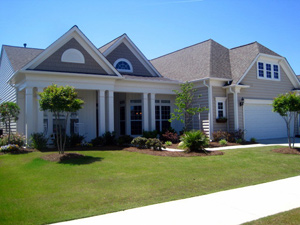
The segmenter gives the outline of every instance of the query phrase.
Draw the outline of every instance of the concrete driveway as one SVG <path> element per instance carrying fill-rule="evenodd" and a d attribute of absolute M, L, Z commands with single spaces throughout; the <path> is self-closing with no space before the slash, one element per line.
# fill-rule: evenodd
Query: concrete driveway
<path fill-rule="evenodd" d="M 272 145 L 283 145 L 288 146 L 288 139 L 286 138 L 278 138 L 274 139 L 267 139 L 257 140 L 257 142 L 261 144 Z M 300 147 L 300 138 L 295 138 L 295 147 Z"/>

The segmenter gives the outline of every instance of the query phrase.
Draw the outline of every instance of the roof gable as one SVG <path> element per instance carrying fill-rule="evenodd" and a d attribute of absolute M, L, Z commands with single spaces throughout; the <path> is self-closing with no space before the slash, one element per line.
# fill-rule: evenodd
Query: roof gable
<path fill-rule="evenodd" d="M 103 46 L 99 49 L 103 54 L 110 62 L 112 65 L 118 59 L 123 58 L 129 60 L 133 67 L 133 73 L 130 75 L 152 76 L 156 76 L 160 77 L 161 75 L 156 69 L 148 60 L 144 55 L 131 40 L 126 34 L 123 34 L 123 35 L 115 39 L 107 44 Z M 125 74 L 127 73 L 123 73 L 121 74 Z"/>
<path fill-rule="evenodd" d="M 99 51 L 86 37 L 78 28 L 77 26 L 72 27 L 72 28 L 35 58 L 22 68 L 22 70 L 37 70 L 50 71 L 63 72 L 82 73 L 121 76 L 119 73 L 107 60 Z M 81 65 L 76 63 L 64 62 L 58 62 L 61 58 L 62 55 L 67 48 L 73 48 L 78 50 L 87 58 L 87 62 Z M 92 65 L 92 69 L 88 67 Z"/>

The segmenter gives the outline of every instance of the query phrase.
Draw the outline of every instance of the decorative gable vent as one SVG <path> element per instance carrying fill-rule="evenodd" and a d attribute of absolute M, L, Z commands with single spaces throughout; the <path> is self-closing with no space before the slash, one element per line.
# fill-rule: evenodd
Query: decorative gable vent
<path fill-rule="evenodd" d="M 85 63 L 85 59 L 83 55 L 79 50 L 72 48 L 68 49 L 62 54 L 61 60 L 62 62 L 73 63 L 79 63 L 83 64 Z"/>

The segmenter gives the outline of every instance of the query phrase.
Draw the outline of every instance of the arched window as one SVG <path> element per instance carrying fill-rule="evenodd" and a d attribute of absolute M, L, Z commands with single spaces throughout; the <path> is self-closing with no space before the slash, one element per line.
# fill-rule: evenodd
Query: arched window
<path fill-rule="evenodd" d="M 132 73 L 133 71 L 132 65 L 131 64 L 127 59 L 121 58 L 117 60 L 116 60 L 114 64 L 114 67 L 120 72 L 127 72 Z"/>
<path fill-rule="evenodd" d="M 71 49 L 67 49 L 62 55 L 61 60 L 63 62 L 76 63 L 80 63 L 84 64 L 85 63 L 85 59 L 83 55 L 80 51 L 76 49 L 70 48 Z"/>

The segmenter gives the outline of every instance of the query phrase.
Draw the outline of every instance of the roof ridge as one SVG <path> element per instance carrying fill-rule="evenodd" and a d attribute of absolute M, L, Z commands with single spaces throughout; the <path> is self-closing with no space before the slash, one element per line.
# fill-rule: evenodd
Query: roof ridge
<path fill-rule="evenodd" d="M 170 55 L 183 50 L 187 49 L 191 47 L 195 47 L 194 46 L 202 44 L 209 41 L 213 41 L 216 42 L 212 39 L 208 39 L 206 40 L 192 45 L 179 49 L 174 51 L 163 55 L 152 59 L 149 61 L 155 60 L 159 58 L 166 57 L 164 56 Z"/>
<path fill-rule="evenodd" d="M 2 45 L 2 47 L 11 47 L 15 48 L 28 49 L 40 50 L 44 50 L 46 49 L 39 48 L 25 47 L 18 46 L 8 45 Z"/>
<path fill-rule="evenodd" d="M 239 46 L 228 49 L 231 50 L 244 47 L 247 46 L 257 43 L 259 42 L 255 41 L 253 42 Z"/>

